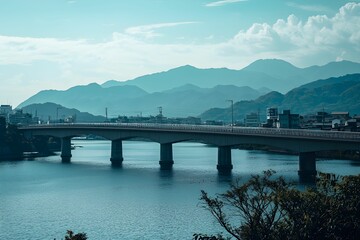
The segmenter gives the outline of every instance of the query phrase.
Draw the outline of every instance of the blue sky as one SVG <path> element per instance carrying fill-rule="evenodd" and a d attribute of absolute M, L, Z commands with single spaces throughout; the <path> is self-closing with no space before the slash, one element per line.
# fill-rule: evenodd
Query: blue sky
<path fill-rule="evenodd" d="M 126 80 L 142 75 L 166 70 L 179 66 L 189 64 L 200 68 L 221 67 L 240 69 L 258 59 L 265 58 L 278 58 L 286 60 L 299 67 L 325 64 L 331 61 L 348 60 L 360 62 L 360 1 L 324 0 L 313 1 L 277 0 L 221 0 L 45 0 L 0 0 L 0 89 L 1 93 L 0 102 L 16 105 L 42 89 L 66 89 L 72 86 L 95 82 L 102 83 L 109 79 Z"/>

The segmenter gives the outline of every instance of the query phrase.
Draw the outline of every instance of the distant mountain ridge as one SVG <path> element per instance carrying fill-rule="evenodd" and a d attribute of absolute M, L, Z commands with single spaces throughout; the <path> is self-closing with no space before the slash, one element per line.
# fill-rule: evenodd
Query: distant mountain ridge
<path fill-rule="evenodd" d="M 195 116 L 208 109 L 213 106 L 224 107 L 229 104 L 226 100 L 231 99 L 235 101 L 255 99 L 264 93 L 248 87 L 240 87 L 229 85 L 221 85 L 210 88 L 202 88 L 189 84 L 163 92 L 148 93 L 135 86 L 118 86 L 107 88 L 103 88 L 97 84 L 90 84 L 85 86 L 79 86 L 71 88 L 65 91 L 47 90 L 40 92 L 19 105 L 18 109 L 31 104 L 51 102 L 56 103 L 69 108 L 74 108 L 97 115 L 104 115 L 107 107 L 110 117 L 115 117 L 119 115 L 137 115 L 141 114 L 148 115 L 154 115 L 158 114 L 158 107 L 162 107 L 165 115 L 169 117 L 180 117 Z"/>
<path fill-rule="evenodd" d="M 310 82 L 320 79 L 326 79 L 352 73 L 360 73 L 360 64 L 348 61 L 334 62 L 321 66 L 314 66 L 306 68 L 299 68 L 285 61 L 276 59 L 257 60 L 241 70 L 233 70 L 224 68 L 216 69 L 199 69 L 189 65 L 172 69 L 168 71 L 143 76 L 124 82 L 117 82 L 112 80 L 101 85 L 94 83 L 83 86 L 76 86 L 64 91 L 50 90 L 41 91 L 20 104 L 19 108 L 36 103 L 53 102 L 69 108 L 74 108 L 97 115 L 105 115 L 105 109 L 108 109 L 110 117 L 121 115 L 153 115 L 158 114 L 157 107 L 162 107 L 165 115 L 171 117 L 184 117 L 198 115 L 210 108 L 216 107 L 221 108 L 229 105 L 228 99 L 236 102 L 244 100 L 253 100 L 272 90 L 284 93 L 294 88 L 304 86 Z M 321 85 L 321 81 L 315 84 Z M 301 99 L 305 96 L 297 96 Z"/>
<path fill-rule="evenodd" d="M 261 72 L 266 74 L 277 78 L 281 78 L 285 75 L 286 76 L 296 76 L 301 74 L 302 70 L 301 68 L 296 67 L 290 63 L 283 60 L 277 59 L 261 59 L 252 63 L 246 67 L 240 70 L 254 72 Z"/>
<path fill-rule="evenodd" d="M 350 74 L 345 76 L 335 78 L 331 78 L 324 80 L 320 80 L 301 86 L 290 91 L 285 95 L 274 91 L 260 97 L 255 100 L 247 101 L 242 101 L 234 103 L 234 115 L 236 119 L 243 120 L 246 114 L 253 112 L 260 112 L 261 116 L 265 116 L 266 107 L 277 107 L 281 110 L 290 109 L 292 112 L 301 114 L 316 113 L 316 111 L 322 111 L 324 110 L 328 112 L 337 111 L 347 111 L 353 114 L 360 114 L 360 74 Z M 231 108 L 213 108 L 206 111 L 200 115 L 203 120 L 225 120 L 229 121 L 231 114 Z"/>
<path fill-rule="evenodd" d="M 82 111 L 89 112 L 98 115 L 103 115 L 105 112 L 105 107 L 111 105 L 114 103 L 124 102 L 125 101 L 132 98 L 136 98 L 147 95 L 148 93 L 141 89 L 135 86 L 120 86 L 109 88 L 103 88 L 99 85 L 95 83 L 90 83 L 92 84 L 81 86 L 76 86 L 64 91 L 52 90 L 45 90 L 41 91 L 20 104 L 18 108 L 24 107 L 30 104 L 39 103 L 44 103 L 49 102 L 56 103 L 69 108 L 74 108 L 78 109 Z"/>
<path fill-rule="evenodd" d="M 266 88 L 285 93 L 296 87 L 320 79 L 326 79 L 332 77 L 339 77 L 347 74 L 360 73 L 360 63 L 357 63 L 348 61 L 332 62 L 322 66 L 313 66 L 305 68 L 299 68 L 283 60 L 275 59 L 262 59 L 254 62 L 240 70 L 233 70 L 225 68 L 219 68 L 201 69 L 188 65 L 168 70 L 168 71 L 141 76 L 134 79 L 122 82 L 118 82 L 113 80 L 103 83 L 102 86 L 107 87 L 129 85 L 137 86 L 149 92 L 164 91 L 187 84 L 192 84 L 201 87 L 209 88 L 218 85 L 248 86 L 255 89 Z"/>
<path fill-rule="evenodd" d="M 76 117 L 76 121 L 81 122 L 103 122 L 107 119 L 106 118 L 102 116 L 95 116 L 86 112 L 80 112 L 79 110 L 75 109 L 70 109 L 58 104 L 51 103 L 47 102 L 48 103 L 35 104 L 31 104 L 22 108 L 23 112 L 33 114 L 31 115 L 36 116 L 45 121 L 51 120 L 52 121 L 60 119 L 63 119 L 70 116 L 74 116 Z"/>

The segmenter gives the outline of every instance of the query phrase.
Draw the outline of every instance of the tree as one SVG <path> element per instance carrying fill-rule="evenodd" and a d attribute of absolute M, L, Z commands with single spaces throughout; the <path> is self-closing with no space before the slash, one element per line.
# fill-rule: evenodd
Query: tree
<path fill-rule="evenodd" d="M 241 239 L 354 239 L 360 235 L 360 175 L 356 176 L 337 177 L 332 174 L 320 174 L 315 187 L 300 191 L 293 185 L 286 182 L 282 177 L 274 178 L 274 171 L 267 171 L 261 176 L 253 176 L 249 181 L 242 185 L 238 184 L 232 185 L 228 191 L 213 198 L 208 196 L 206 192 L 202 191 L 201 196 L 202 206 L 210 212 L 224 229 L 230 238 Z M 194 234 L 194 239 L 226 239 L 223 235 L 211 236 L 200 234 Z"/>
<path fill-rule="evenodd" d="M 52 153 L 52 152 L 49 148 L 49 141 L 50 137 L 46 136 L 36 136 L 31 139 L 32 146 L 39 152 L 39 153 L 47 155 Z"/>
<path fill-rule="evenodd" d="M 0 144 L 4 142 L 6 134 L 6 119 L 4 117 L 0 116 Z"/>
<path fill-rule="evenodd" d="M 24 150 L 30 148 L 29 145 L 29 141 L 26 140 L 24 136 L 19 130 L 17 126 L 12 124 L 8 124 L 6 131 L 5 144 L 7 144 L 11 150 L 14 157 L 18 158 L 22 158 Z"/>
<path fill-rule="evenodd" d="M 87 240 L 87 236 L 86 233 L 78 233 L 74 235 L 74 232 L 70 230 L 67 230 L 67 233 L 65 237 L 65 240 Z"/>

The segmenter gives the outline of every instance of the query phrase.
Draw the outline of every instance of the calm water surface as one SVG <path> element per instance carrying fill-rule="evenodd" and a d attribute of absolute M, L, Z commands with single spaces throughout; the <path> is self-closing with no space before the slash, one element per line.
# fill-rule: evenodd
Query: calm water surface
<path fill-rule="evenodd" d="M 270 154 L 260 151 L 232 150 L 234 168 L 232 176 L 218 176 L 216 168 L 217 160 L 217 149 L 196 143 L 182 143 L 174 144 L 173 154 L 175 163 L 173 171 L 159 171 L 159 144 L 148 142 L 123 142 L 124 160 L 122 169 L 110 168 L 110 141 L 72 141 L 78 147 L 73 151 L 72 164 L 61 164 L 59 155 L 27 161 L 0 163 L 0 239 L 61 239 L 69 228 L 76 232 L 86 232 L 90 239 L 191 239 L 194 232 L 213 233 L 221 230 L 208 212 L 199 206 L 200 190 L 205 190 L 211 194 L 224 192 L 228 187 L 230 182 L 240 177 L 245 180 L 253 174 L 258 174 L 267 169 L 273 169 L 290 180 L 297 181 L 298 160 L 297 156 Z M 360 173 L 360 166 L 350 161 L 331 160 L 317 162 L 317 170 L 325 172 L 331 172 L 343 175 Z"/>

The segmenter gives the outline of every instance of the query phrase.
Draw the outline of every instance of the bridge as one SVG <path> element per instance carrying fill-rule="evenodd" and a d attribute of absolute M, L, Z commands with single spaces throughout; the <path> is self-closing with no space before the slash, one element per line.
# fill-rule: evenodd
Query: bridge
<path fill-rule="evenodd" d="M 103 137 L 111 141 L 111 155 L 110 160 L 113 166 L 121 166 L 123 161 L 123 156 L 122 141 L 132 139 L 145 139 L 156 142 L 160 144 L 160 159 L 159 163 L 161 169 L 171 169 L 174 163 L 173 158 L 172 144 L 187 141 L 192 141 L 215 145 L 218 149 L 218 161 L 217 168 L 219 172 L 230 172 L 233 167 L 231 157 L 231 149 L 239 145 L 244 144 L 264 145 L 292 151 L 299 153 L 299 175 L 316 175 L 316 165 L 315 152 L 319 151 L 334 150 L 360 150 L 360 133 L 332 131 L 290 129 L 256 128 L 224 126 L 192 125 L 171 124 L 119 123 L 98 123 L 88 124 L 77 123 L 75 124 L 54 124 L 32 125 L 19 128 L 27 137 L 40 136 L 51 136 L 61 138 L 61 154 L 62 162 L 70 162 L 72 157 L 71 150 L 71 138 L 78 136 L 82 136 L 91 134 Z"/>

